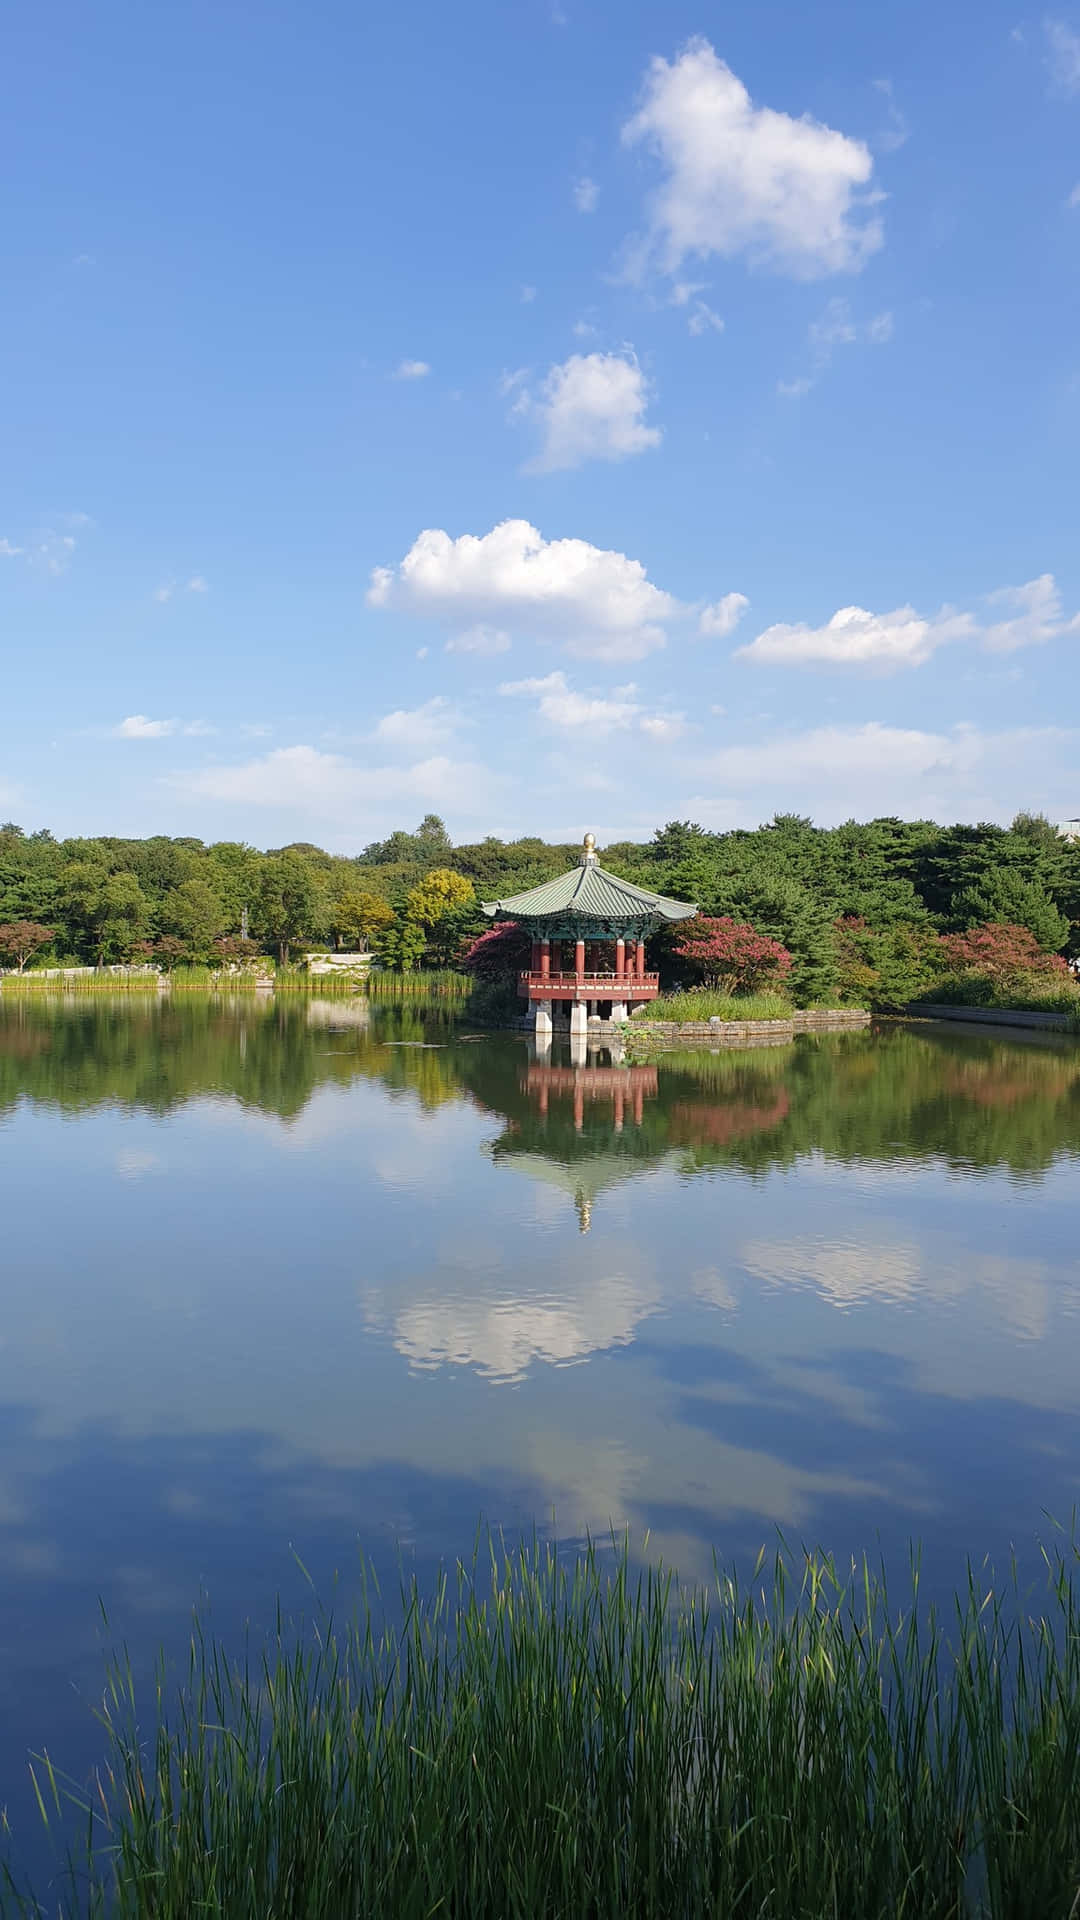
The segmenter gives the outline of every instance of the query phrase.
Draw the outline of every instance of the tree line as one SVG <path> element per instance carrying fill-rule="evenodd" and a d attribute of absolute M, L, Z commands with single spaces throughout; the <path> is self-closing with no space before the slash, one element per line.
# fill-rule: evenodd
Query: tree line
<path fill-rule="evenodd" d="M 285 963 L 310 948 L 368 949 L 394 969 L 450 966 L 459 962 L 487 925 L 479 901 L 506 897 L 565 871 L 578 857 L 579 846 L 531 837 L 453 845 L 440 818 L 428 814 L 414 832 L 399 830 L 354 856 L 334 855 L 304 841 L 263 852 L 239 841 L 211 843 L 188 837 L 57 839 L 47 830 L 29 832 L 10 822 L 0 828 L 0 962 L 12 966 L 148 961 L 159 966 L 235 962 L 265 954 Z M 608 845 L 600 855 L 606 868 L 642 885 L 697 903 L 705 915 L 737 922 L 782 945 L 791 958 L 790 988 L 799 1001 L 862 995 L 881 1005 L 902 1005 L 915 996 L 942 961 L 941 940 L 993 925 L 1026 930 L 1038 954 L 1072 956 L 1080 947 L 1080 847 L 1061 838 L 1045 817 L 1020 813 L 1008 828 L 987 823 L 948 826 L 891 817 L 821 829 L 802 816 L 781 814 L 759 829 L 714 833 L 692 822 L 668 822 L 647 841 Z M 676 936 L 659 935 L 654 956 L 676 982 L 689 964 L 674 951 Z"/>

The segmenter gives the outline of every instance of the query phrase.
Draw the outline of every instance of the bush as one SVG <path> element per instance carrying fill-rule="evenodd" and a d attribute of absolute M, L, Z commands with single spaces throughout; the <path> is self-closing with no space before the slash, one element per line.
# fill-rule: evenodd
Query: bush
<path fill-rule="evenodd" d="M 766 987 L 782 987 L 791 975 L 793 963 L 792 955 L 778 940 L 728 916 L 711 917 L 699 914 L 681 930 L 672 950 L 705 985 L 727 995 L 752 993 Z"/>

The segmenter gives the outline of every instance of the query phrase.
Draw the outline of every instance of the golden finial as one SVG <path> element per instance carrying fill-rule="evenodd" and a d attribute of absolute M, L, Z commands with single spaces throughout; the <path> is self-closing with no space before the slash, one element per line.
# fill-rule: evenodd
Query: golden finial
<path fill-rule="evenodd" d="M 584 849 L 587 854 L 591 854 L 595 853 L 596 841 L 593 833 L 587 832 L 584 837 Z"/>

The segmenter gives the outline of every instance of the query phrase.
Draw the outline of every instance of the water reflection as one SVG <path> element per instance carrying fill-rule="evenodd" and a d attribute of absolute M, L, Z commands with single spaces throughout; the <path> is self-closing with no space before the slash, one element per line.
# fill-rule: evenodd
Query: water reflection
<path fill-rule="evenodd" d="M 0 1126 L 5 1314 L 0 1342 L 0 1517 L 9 1580 L 87 1583 L 110 1572 L 65 1504 L 77 1462 L 101 1465 L 100 1509 L 115 1528 L 114 1569 L 138 1567 L 146 1591 L 192 1547 L 191 1580 L 223 1568 L 225 1512 L 239 1498 L 269 1557 L 284 1538 L 386 1528 L 435 1551 L 459 1549 L 460 1508 L 437 1492 L 452 1481 L 496 1517 L 557 1515 L 566 1529 L 646 1524 L 681 1562 L 777 1520 L 819 1536 L 935 1528 L 952 1541 L 1068 1510 L 1078 1490 L 1072 1443 L 1080 1320 L 1073 1228 L 1080 1142 L 1080 1051 L 1073 1042 L 899 1026 L 756 1051 L 675 1055 L 634 1067 L 596 1050 L 537 1054 L 521 1037 L 472 1033 L 434 1015 L 340 1000 L 78 1001 L 0 1000 Z M 161 1468 L 132 1495 L 116 1463 L 129 1447 Z"/>

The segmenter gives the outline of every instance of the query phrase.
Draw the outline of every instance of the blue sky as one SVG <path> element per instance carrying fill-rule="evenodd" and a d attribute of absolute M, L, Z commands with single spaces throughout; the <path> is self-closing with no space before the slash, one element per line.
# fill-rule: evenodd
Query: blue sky
<path fill-rule="evenodd" d="M 880 812 L 1005 820 L 1021 805 L 1078 814 L 1075 697 L 1080 640 L 1077 449 L 1080 420 L 1080 14 L 969 0 L 895 7 L 760 0 L 753 7 L 560 0 L 357 8 L 334 0 L 143 5 L 45 0 L 8 21 L 3 94 L 0 813 L 59 833 L 163 831 L 274 844 L 305 837 L 345 852 L 435 809 L 458 838 L 522 832 L 637 838 L 674 815 L 723 829 L 794 807 L 825 822 Z"/>

